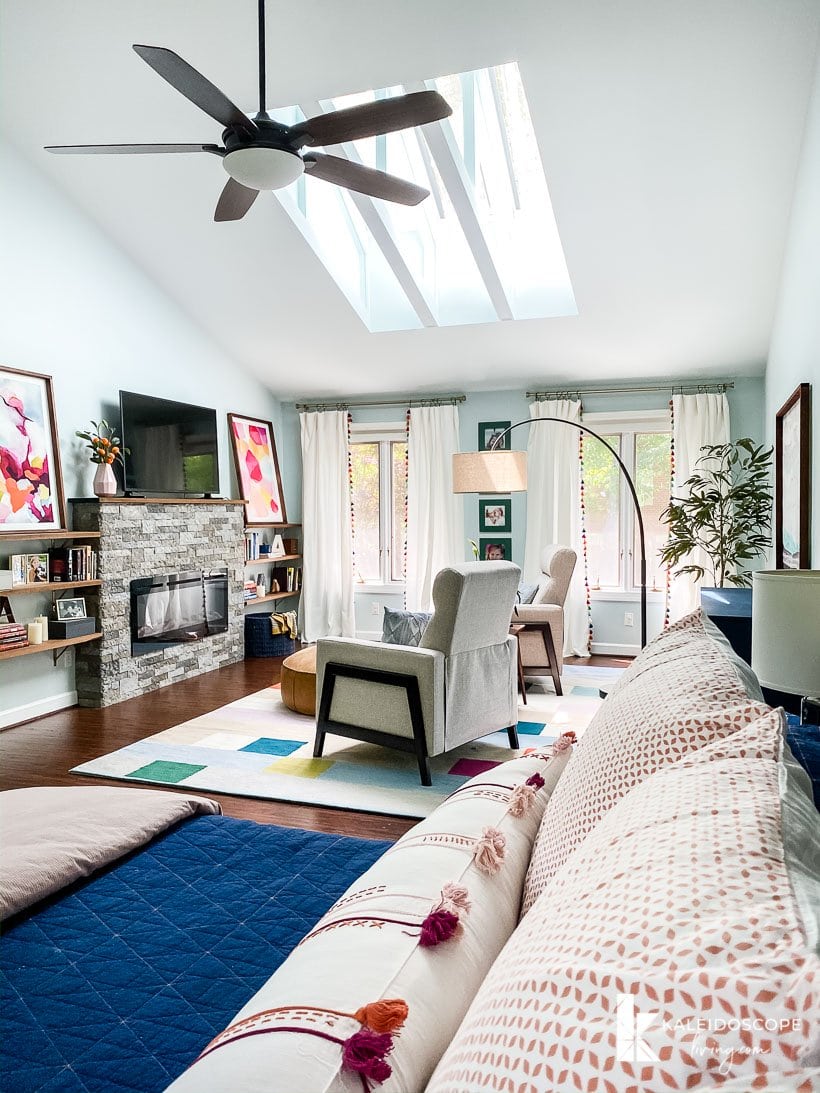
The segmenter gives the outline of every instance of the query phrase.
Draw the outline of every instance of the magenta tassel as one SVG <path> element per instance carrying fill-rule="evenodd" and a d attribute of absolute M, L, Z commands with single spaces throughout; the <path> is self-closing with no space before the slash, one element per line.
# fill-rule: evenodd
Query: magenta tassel
<path fill-rule="evenodd" d="M 546 784 L 544 779 L 539 773 L 535 773 L 530 776 L 525 784 L 530 786 L 534 786 L 536 790 L 540 790 Z"/>
<path fill-rule="evenodd" d="M 460 928 L 459 916 L 448 910 L 434 910 L 422 921 L 419 939 L 419 945 L 423 947 L 434 947 L 456 935 Z"/>
<path fill-rule="evenodd" d="M 349 1069 L 356 1071 L 364 1078 L 381 1083 L 391 1076 L 392 1069 L 383 1057 L 393 1049 L 393 1037 L 386 1033 L 375 1033 L 368 1029 L 362 1029 L 342 1043 L 342 1065 Z"/>

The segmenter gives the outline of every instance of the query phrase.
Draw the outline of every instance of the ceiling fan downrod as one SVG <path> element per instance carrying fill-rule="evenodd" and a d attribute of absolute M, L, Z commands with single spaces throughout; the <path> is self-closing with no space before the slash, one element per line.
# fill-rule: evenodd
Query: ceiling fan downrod
<path fill-rule="evenodd" d="M 266 70 L 265 47 L 265 0 L 258 0 L 259 79 L 259 112 L 257 116 L 267 117 L 266 104 Z"/>

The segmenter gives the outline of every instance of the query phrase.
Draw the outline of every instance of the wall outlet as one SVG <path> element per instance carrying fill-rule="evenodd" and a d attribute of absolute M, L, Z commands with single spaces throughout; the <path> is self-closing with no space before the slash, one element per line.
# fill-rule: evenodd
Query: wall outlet
<path fill-rule="evenodd" d="M 371 616 L 378 617 L 381 613 L 381 604 L 377 601 L 373 601 L 371 604 Z"/>
<path fill-rule="evenodd" d="M 624 627 L 634 627 L 634 612 L 624 612 Z"/>

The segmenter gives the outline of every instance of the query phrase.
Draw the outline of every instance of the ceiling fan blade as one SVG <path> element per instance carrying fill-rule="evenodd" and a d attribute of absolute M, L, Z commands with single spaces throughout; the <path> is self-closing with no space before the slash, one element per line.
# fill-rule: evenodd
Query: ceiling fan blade
<path fill-rule="evenodd" d="M 221 194 L 214 215 L 215 222 L 233 221 L 241 219 L 251 207 L 260 191 L 242 185 L 230 177 Z"/>
<path fill-rule="evenodd" d="M 115 144 L 93 145 L 47 146 L 44 150 L 57 154 L 142 154 L 165 153 L 209 152 L 221 156 L 225 154 L 223 149 L 216 145 L 210 144 L 180 144 L 157 143 L 153 144 Z"/>
<path fill-rule="evenodd" d="M 132 46 L 137 54 L 178 91 L 206 113 L 226 127 L 241 128 L 252 134 L 258 130 L 255 124 L 219 89 L 177 54 L 167 48 L 136 44 Z"/>
<path fill-rule="evenodd" d="M 338 157 L 322 154 L 309 154 L 304 157 L 305 169 L 311 176 L 363 194 L 406 205 L 416 205 L 429 195 L 429 191 L 413 183 L 381 171 Z"/>
<path fill-rule="evenodd" d="M 291 127 L 290 133 L 299 139 L 299 145 L 330 145 L 361 139 L 441 120 L 452 113 L 450 106 L 438 92 L 428 90 L 371 102 L 317 116 Z"/>

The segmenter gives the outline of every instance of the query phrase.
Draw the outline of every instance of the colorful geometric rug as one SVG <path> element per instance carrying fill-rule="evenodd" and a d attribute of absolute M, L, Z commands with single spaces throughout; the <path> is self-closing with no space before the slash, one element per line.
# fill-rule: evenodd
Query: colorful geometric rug
<path fill-rule="evenodd" d="M 72 773 L 164 785 L 172 784 L 198 790 L 412 817 L 423 817 L 469 778 L 513 757 L 505 731 L 494 733 L 430 760 L 433 786 L 422 787 L 413 755 L 328 735 L 323 758 L 313 759 L 314 719 L 292 712 L 283 705 L 278 687 L 273 686 L 72 769 Z M 622 670 L 567 666 L 563 675 L 564 697 L 536 690 L 528 694 L 528 705 L 518 707 L 521 751 L 543 747 L 569 728 L 581 735 L 600 704 L 598 687 L 611 685 Z"/>

